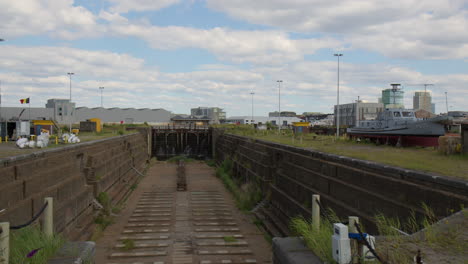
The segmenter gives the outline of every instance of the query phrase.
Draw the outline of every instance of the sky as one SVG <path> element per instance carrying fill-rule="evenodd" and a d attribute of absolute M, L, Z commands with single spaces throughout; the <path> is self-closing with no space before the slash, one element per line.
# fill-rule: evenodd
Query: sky
<path fill-rule="evenodd" d="M 103 107 L 163 108 L 178 114 L 188 114 L 192 107 L 207 106 L 224 108 L 228 116 L 251 115 L 253 97 L 254 115 L 263 116 L 278 109 L 279 89 L 282 111 L 330 113 L 337 101 L 338 59 L 334 54 L 340 53 L 339 70 L 340 103 L 351 103 L 358 99 L 376 103 L 383 89 L 390 88 L 390 83 L 401 83 L 405 93 L 405 107 L 412 108 L 412 97 L 415 91 L 424 90 L 423 84 L 434 84 L 427 87 L 432 93 L 437 113 L 456 110 L 468 110 L 468 0 L 254 0 L 14 0 L 0 0 L 0 49 L 1 106 L 21 106 L 19 99 L 30 97 L 31 107 L 43 107 L 49 98 L 70 98 L 70 79 L 67 73 L 71 71 L 72 99 L 78 106 L 97 107 L 102 104 L 99 87 L 103 87 Z"/>

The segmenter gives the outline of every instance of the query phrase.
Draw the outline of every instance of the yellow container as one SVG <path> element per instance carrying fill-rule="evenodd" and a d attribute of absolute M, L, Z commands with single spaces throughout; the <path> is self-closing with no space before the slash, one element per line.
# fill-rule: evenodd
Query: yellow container
<path fill-rule="evenodd" d="M 102 131 L 102 127 L 101 120 L 98 118 L 92 118 L 88 120 L 91 122 L 95 122 L 96 124 L 96 132 L 100 132 Z"/>
<path fill-rule="evenodd" d="M 72 133 L 76 135 L 80 134 L 79 133 L 79 129 L 72 129 Z"/>

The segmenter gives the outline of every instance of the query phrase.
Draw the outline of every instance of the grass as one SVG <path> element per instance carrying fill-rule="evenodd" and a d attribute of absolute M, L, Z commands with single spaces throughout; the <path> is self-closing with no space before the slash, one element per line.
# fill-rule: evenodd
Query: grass
<path fill-rule="evenodd" d="M 410 147 L 404 148 L 397 148 L 392 146 L 378 145 L 362 142 L 358 143 L 342 137 L 337 141 L 334 136 L 320 136 L 313 134 L 293 135 L 292 131 L 283 131 L 280 136 L 277 131 L 267 130 L 255 130 L 248 126 L 225 126 L 227 129 L 227 133 L 290 145 L 340 155 L 347 156 L 359 159 L 372 161 L 409 169 L 434 173 L 468 180 L 468 155 L 443 155 L 433 148 Z"/>
<path fill-rule="evenodd" d="M 48 259 L 54 256 L 57 251 L 61 248 L 65 241 L 60 235 L 55 235 L 51 237 L 45 236 L 39 228 L 35 226 L 29 226 L 22 229 L 13 231 L 10 234 L 10 263 L 15 264 L 41 264 L 46 263 Z M 40 248 L 40 249 L 36 254 L 29 258 L 27 256 L 31 251 Z"/>
<path fill-rule="evenodd" d="M 233 179 L 230 175 L 232 170 L 232 163 L 230 160 L 226 159 L 216 171 L 216 175 L 222 180 L 225 186 L 233 195 L 236 201 L 236 205 L 240 210 L 245 211 L 249 211 L 262 199 L 262 194 L 255 182 L 251 182 L 243 185 L 244 188 L 239 187 L 237 183 Z"/>
<path fill-rule="evenodd" d="M 333 211 L 329 210 L 328 214 L 329 218 L 321 218 L 320 228 L 317 229 L 313 227 L 311 222 L 301 217 L 297 217 L 292 219 L 290 223 L 290 227 L 294 234 L 300 236 L 304 239 L 305 243 L 314 253 L 318 257 L 323 261 L 330 263 L 337 263 L 333 260 L 332 251 L 332 240 L 331 238 L 333 234 L 333 223 L 341 222 Z"/>
<path fill-rule="evenodd" d="M 237 240 L 235 237 L 231 236 L 224 236 L 223 238 L 225 242 L 229 243 L 236 242 Z"/>
<path fill-rule="evenodd" d="M 466 252 L 468 252 L 468 244 L 466 241 L 466 235 L 468 231 L 468 210 L 463 210 L 461 220 L 443 223 L 443 226 L 434 225 L 437 221 L 435 215 L 431 209 L 423 204 L 424 216 L 417 219 L 414 213 L 406 221 L 402 221 L 384 216 L 383 214 L 379 214 L 374 217 L 378 230 L 379 238 L 378 236 L 376 251 L 385 263 L 392 264 L 412 264 L 417 251 L 421 250 L 423 258 L 429 263 L 461 263 L 466 263 Z M 333 263 L 331 238 L 333 234 L 333 223 L 341 222 L 334 212 L 329 208 L 327 212 L 328 218 L 321 218 L 321 224 L 319 229 L 315 229 L 309 221 L 301 217 L 292 218 L 290 226 L 295 235 L 302 236 L 307 246 L 323 261 L 329 263 Z M 416 233 L 407 237 L 397 230 L 403 230 L 409 233 Z"/>
<path fill-rule="evenodd" d="M 123 249 L 124 250 L 130 250 L 135 248 L 135 244 L 134 240 L 130 239 L 124 239 L 122 242 L 124 246 Z"/>
<path fill-rule="evenodd" d="M 434 213 L 430 208 L 423 204 L 423 208 L 425 212 L 425 216 L 420 219 L 416 219 L 414 212 L 408 219 L 402 223 L 395 219 L 387 218 L 380 214 L 375 217 L 378 229 L 380 234 L 385 236 L 376 251 L 389 263 L 413 264 L 413 258 L 416 254 L 417 250 L 422 250 L 423 258 L 433 258 L 435 256 L 440 259 L 450 259 L 456 263 L 458 263 L 457 257 L 466 261 L 465 255 L 468 250 L 468 244 L 465 237 L 468 230 L 468 210 L 462 210 L 462 220 L 458 222 L 446 222 L 438 225 L 434 225 L 437 221 Z M 396 229 L 402 229 L 410 233 L 419 232 L 411 236 L 405 236 L 396 231 Z M 440 263 L 445 263 L 445 260 L 439 260 Z"/>

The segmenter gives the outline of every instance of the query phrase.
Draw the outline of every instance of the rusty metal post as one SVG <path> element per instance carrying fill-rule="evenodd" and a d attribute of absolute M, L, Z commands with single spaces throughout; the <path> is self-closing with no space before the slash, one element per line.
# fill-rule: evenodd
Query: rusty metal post
<path fill-rule="evenodd" d="M 1 222 L 0 225 L 0 264 L 8 264 L 9 262 L 9 236 L 10 226 L 9 222 Z"/>
<path fill-rule="evenodd" d="M 312 224 L 313 226 L 317 231 L 320 227 L 320 208 L 319 204 L 320 200 L 320 195 L 312 195 Z"/>

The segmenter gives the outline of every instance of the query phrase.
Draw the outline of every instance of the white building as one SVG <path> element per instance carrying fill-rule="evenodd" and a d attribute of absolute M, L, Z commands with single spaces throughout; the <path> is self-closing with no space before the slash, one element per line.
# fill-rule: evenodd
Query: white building
<path fill-rule="evenodd" d="M 279 122 L 279 117 L 259 116 L 254 116 L 252 121 L 252 116 L 233 116 L 226 119 L 226 123 L 239 124 L 252 124 L 263 125 L 269 122 L 273 125 L 277 125 Z M 287 126 L 292 125 L 292 122 L 299 122 L 302 120 L 296 117 L 281 117 L 281 120 L 282 126 Z"/>
<path fill-rule="evenodd" d="M 340 126 L 349 126 L 349 127 L 357 125 L 359 121 L 368 120 L 373 120 L 377 117 L 378 113 L 383 111 L 384 107 L 383 103 L 369 103 L 360 101 L 353 103 L 340 105 L 339 110 L 340 108 L 339 115 L 340 123 L 339 121 Z M 337 107 L 335 104 L 334 111 L 334 123 L 336 126 Z"/>
<path fill-rule="evenodd" d="M 416 91 L 413 97 L 413 109 L 416 110 L 422 109 L 433 113 L 432 108 L 432 100 L 430 92 L 418 91 Z"/>
<path fill-rule="evenodd" d="M 192 108 L 191 111 L 191 115 L 198 118 L 207 117 L 210 119 L 210 124 L 218 124 L 226 120 L 226 112 L 224 112 L 222 108 L 216 107 L 200 107 L 196 108 Z"/>

